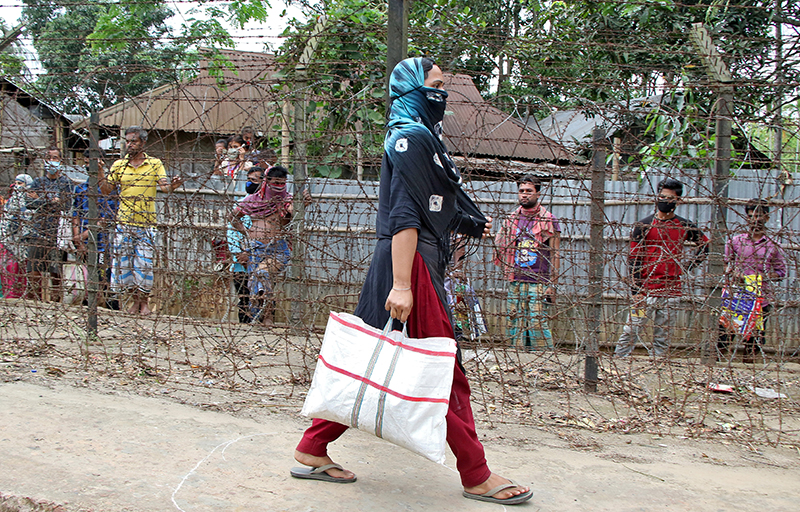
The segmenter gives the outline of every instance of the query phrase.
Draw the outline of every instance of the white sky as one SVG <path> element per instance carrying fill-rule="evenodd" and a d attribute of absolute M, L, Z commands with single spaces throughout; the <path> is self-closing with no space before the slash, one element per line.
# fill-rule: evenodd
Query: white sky
<path fill-rule="evenodd" d="M 301 18 L 302 14 L 299 8 L 293 6 L 287 7 L 283 0 L 270 0 L 272 7 L 268 19 L 264 24 L 254 23 L 247 24 L 243 30 L 233 30 L 228 26 L 229 31 L 234 39 L 235 48 L 244 51 L 264 51 L 266 43 L 272 51 L 277 49 L 283 40 L 279 37 L 291 17 Z M 12 28 L 17 25 L 22 9 L 22 2 L 13 0 L 0 0 L 0 17 L 4 20 L 7 27 Z M 170 7 L 178 13 L 170 21 L 171 25 L 177 30 L 190 9 L 200 4 L 196 2 L 180 1 L 169 2 Z M 28 65 L 34 73 L 42 73 L 41 68 L 35 60 L 35 53 L 29 40 L 23 39 L 27 50 L 31 54 L 28 60 Z M 287 17 L 279 17 L 283 10 L 287 11 Z"/>

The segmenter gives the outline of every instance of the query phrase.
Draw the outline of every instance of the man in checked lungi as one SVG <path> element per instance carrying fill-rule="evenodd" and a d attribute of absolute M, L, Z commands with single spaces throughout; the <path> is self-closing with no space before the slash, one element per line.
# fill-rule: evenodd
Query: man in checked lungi
<path fill-rule="evenodd" d="M 112 252 L 111 290 L 118 293 L 129 291 L 132 297 L 132 304 L 128 309 L 128 313 L 146 315 L 151 312 L 148 303 L 153 284 L 153 256 L 156 216 L 155 199 L 158 187 L 165 193 L 172 192 L 184 182 L 178 175 L 168 180 L 162 161 L 145 154 L 144 149 L 148 136 L 147 131 L 136 125 L 125 130 L 127 155 L 113 164 L 107 179 L 98 179 L 101 192 L 109 197 L 117 189 L 119 205 Z"/>
<path fill-rule="evenodd" d="M 501 266 L 509 283 L 507 302 L 508 323 L 507 334 L 512 346 L 517 346 L 521 350 L 533 351 L 554 348 L 548 317 L 549 305 L 553 303 L 560 267 L 560 221 L 542 205 L 540 199 L 541 182 L 534 176 L 529 174 L 522 177 L 518 183 L 519 206 L 502 225 L 495 238 L 495 254 L 494 263 Z"/>
<path fill-rule="evenodd" d="M 449 155 L 441 137 L 447 97 L 442 70 L 429 59 L 411 58 L 400 62 L 393 71 L 390 80 L 390 96 L 393 100 L 382 162 L 376 231 L 377 242 L 355 314 L 373 327 L 382 328 L 390 317 L 396 320 L 394 328 L 400 330 L 404 321 L 411 338 L 454 337 L 453 321 L 447 305 L 444 284 L 445 271 L 450 255 L 450 239 L 452 231 L 478 239 L 490 232 L 492 220 L 484 216 L 461 188 L 461 175 Z M 507 505 L 522 503 L 533 495 L 528 487 L 516 484 L 490 470 L 486 461 L 483 447 L 477 435 L 470 403 L 470 388 L 458 351 L 455 365 L 448 411 L 446 415 L 447 441 L 455 455 L 465 498 Z M 348 427 L 331 421 L 315 419 L 304 435 L 295 452 L 295 459 L 307 467 L 291 469 L 292 477 L 338 483 L 356 482 L 356 475 L 333 463 L 327 452 L 328 445 L 342 435 Z"/>

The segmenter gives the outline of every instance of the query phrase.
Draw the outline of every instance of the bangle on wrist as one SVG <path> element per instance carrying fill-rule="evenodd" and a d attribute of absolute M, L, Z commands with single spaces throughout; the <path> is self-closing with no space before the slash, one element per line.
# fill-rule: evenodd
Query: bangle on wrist
<path fill-rule="evenodd" d="M 393 286 L 392 289 L 392 290 L 397 291 L 407 291 L 411 290 L 411 288 L 410 286 L 406 288 L 397 288 Z"/>

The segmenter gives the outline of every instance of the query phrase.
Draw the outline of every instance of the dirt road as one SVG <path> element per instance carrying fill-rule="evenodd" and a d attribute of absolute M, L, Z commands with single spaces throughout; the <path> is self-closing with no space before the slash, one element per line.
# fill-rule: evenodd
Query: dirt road
<path fill-rule="evenodd" d="M 292 451 L 308 420 L 264 411 L 255 420 L 207 411 L 157 398 L 143 397 L 116 391 L 110 394 L 60 384 L 43 377 L 41 381 L 0 383 L 0 495 L 0 510 L 123 511 L 399 511 L 416 510 L 457 511 L 502 510 L 499 506 L 462 499 L 452 454 L 444 467 L 362 433 L 349 431 L 334 447 L 332 457 L 357 473 L 360 481 L 348 486 L 293 480 L 288 474 Z M 536 496 L 519 510 L 598 511 L 656 510 L 685 511 L 794 511 L 798 508 L 800 455 L 794 448 L 753 448 L 687 439 L 611 434 L 580 444 L 532 427 L 528 432 L 505 431 L 516 427 L 502 426 L 482 432 L 492 469 L 533 486 Z M 10 497 L 28 498 L 64 507 L 22 508 Z"/>

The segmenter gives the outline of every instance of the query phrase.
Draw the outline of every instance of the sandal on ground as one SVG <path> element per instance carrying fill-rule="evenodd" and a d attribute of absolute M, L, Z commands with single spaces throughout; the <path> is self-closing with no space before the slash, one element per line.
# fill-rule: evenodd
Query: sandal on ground
<path fill-rule="evenodd" d="M 533 492 L 531 489 L 524 493 L 504 499 L 494 497 L 494 495 L 504 490 L 520 487 L 517 483 L 511 482 L 511 483 L 499 485 L 483 494 L 475 494 L 464 491 L 462 493 L 465 498 L 492 503 L 508 505 L 515 505 L 523 503 L 531 499 Z"/>
<path fill-rule="evenodd" d="M 327 470 L 336 469 L 344 471 L 343 467 L 338 464 L 328 464 L 316 468 L 300 467 L 291 468 L 290 473 L 293 478 L 315 480 L 334 483 L 352 483 L 358 479 L 355 475 L 351 478 L 340 478 L 334 477 L 326 473 Z"/>

